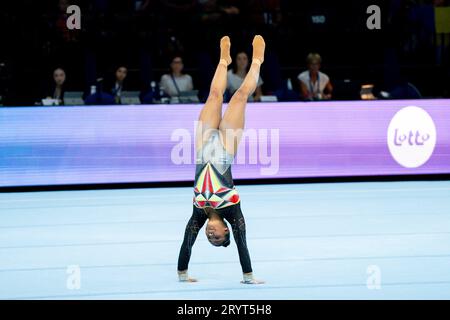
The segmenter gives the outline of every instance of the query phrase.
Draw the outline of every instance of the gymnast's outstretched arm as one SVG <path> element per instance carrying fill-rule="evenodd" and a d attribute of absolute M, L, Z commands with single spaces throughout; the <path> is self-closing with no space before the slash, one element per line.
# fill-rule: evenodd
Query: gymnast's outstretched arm
<path fill-rule="evenodd" d="M 189 262 L 191 256 L 191 252 L 199 231 L 203 226 L 207 218 L 206 214 L 199 209 L 194 209 L 193 213 L 186 226 L 185 230 L 184 239 L 180 250 L 178 262 L 178 275 L 180 281 L 195 282 L 197 281 L 193 278 L 189 278 L 187 271 Z"/>
<path fill-rule="evenodd" d="M 242 283 L 251 284 L 257 284 L 265 282 L 254 279 L 253 276 L 250 256 L 246 240 L 246 226 L 244 217 L 241 210 L 240 204 L 233 206 L 232 211 L 224 215 L 225 219 L 231 224 L 233 234 L 238 250 L 239 258 L 243 273 L 243 279 Z"/>

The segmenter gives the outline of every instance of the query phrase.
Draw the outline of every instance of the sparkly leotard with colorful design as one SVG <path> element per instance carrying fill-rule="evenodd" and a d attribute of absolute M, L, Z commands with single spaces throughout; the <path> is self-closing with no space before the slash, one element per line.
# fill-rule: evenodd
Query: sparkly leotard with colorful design
<path fill-rule="evenodd" d="M 201 165 L 194 187 L 194 205 L 199 208 L 210 207 L 216 209 L 224 208 L 238 203 L 240 199 L 238 194 L 233 184 L 228 182 L 225 176 L 219 173 L 212 163 L 208 162 L 208 163 Z"/>
<path fill-rule="evenodd" d="M 214 132 L 209 139 L 198 153 L 194 188 L 194 194 L 193 203 L 198 208 L 203 208 L 210 207 L 216 209 L 224 208 L 239 203 L 240 199 L 236 189 L 234 185 L 231 173 L 231 166 L 234 157 L 225 150 L 221 142 L 218 132 Z"/>

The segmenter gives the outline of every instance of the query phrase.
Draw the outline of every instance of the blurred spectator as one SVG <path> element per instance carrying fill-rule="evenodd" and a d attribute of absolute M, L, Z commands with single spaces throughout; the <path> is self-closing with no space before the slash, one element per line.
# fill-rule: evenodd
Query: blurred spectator
<path fill-rule="evenodd" d="M 181 92 L 193 90 L 193 83 L 192 78 L 190 75 L 182 73 L 184 67 L 182 58 L 179 56 L 175 56 L 172 60 L 170 66 L 170 74 L 164 74 L 161 78 L 159 87 L 163 90 L 165 94 L 171 97 L 175 97 L 179 96 Z"/>
<path fill-rule="evenodd" d="M 113 96 L 116 103 L 116 104 L 120 104 L 121 102 L 121 95 L 123 90 L 124 92 L 124 82 L 127 76 L 128 72 L 128 68 L 124 66 L 120 66 L 116 69 L 115 74 L 115 79 L 110 91 Z"/>
<path fill-rule="evenodd" d="M 53 75 L 53 83 L 50 87 L 50 89 L 48 93 L 47 94 L 46 98 L 51 99 L 55 99 L 59 101 L 59 105 L 64 105 L 64 97 L 65 87 L 66 75 L 65 71 L 61 68 L 58 68 L 54 70 Z"/>
<path fill-rule="evenodd" d="M 239 52 L 236 56 L 234 65 L 232 69 L 228 71 L 227 78 L 227 89 L 229 94 L 233 95 L 235 91 L 239 89 L 244 80 L 244 79 L 247 74 L 250 67 L 248 55 L 244 52 Z M 262 95 L 262 91 L 261 87 L 264 81 L 259 77 L 256 90 L 253 95 L 249 97 L 248 101 L 260 101 Z"/>
<path fill-rule="evenodd" d="M 329 78 L 326 74 L 319 71 L 321 66 L 321 56 L 316 53 L 310 53 L 307 57 L 307 62 L 308 70 L 303 72 L 298 75 L 298 78 L 300 82 L 300 91 L 303 99 L 308 100 L 314 100 L 331 99 L 333 87 L 332 86 Z"/>

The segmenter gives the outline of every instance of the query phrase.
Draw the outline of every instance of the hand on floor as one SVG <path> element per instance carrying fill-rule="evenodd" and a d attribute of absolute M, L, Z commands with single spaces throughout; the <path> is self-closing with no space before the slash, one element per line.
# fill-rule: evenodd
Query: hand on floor
<path fill-rule="evenodd" d="M 242 284 L 263 284 L 266 282 L 264 281 L 253 279 L 249 280 L 241 281 Z"/>
<path fill-rule="evenodd" d="M 266 282 L 259 280 L 257 280 L 253 278 L 253 274 L 251 273 L 244 273 L 243 276 L 243 281 L 240 282 L 243 284 L 263 284 Z"/>
<path fill-rule="evenodd" d="M 185 271 L 178 271 L 178 277 L 180 282 L 188 282 L 192 283 L 194 282 L 198 282 L 198 280 L 190 277 L 188 275 L 187 270 Z"/>
<path fill-rule="evenodd" d="M 189 282 L 191 283 L 198 282 L 198 280 L 193 278 L 188 278 L 185 280 L 181 280 L 180 278 L 180 282 Z"/>

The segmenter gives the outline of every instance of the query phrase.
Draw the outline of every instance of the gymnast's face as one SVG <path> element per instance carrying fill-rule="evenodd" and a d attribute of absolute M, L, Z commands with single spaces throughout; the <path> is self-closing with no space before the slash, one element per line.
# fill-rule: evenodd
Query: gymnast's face
<path fill-rule="evenodd" d="M 222 221 L 218 220 L 209 220 L 206 226 L 205 232 L 209 242 L 213 245 L 216 246 L 221 246 L 224 241 L 226 240 L 225 237 L 229 232 L 228 228 L 226 226 Z"/>

